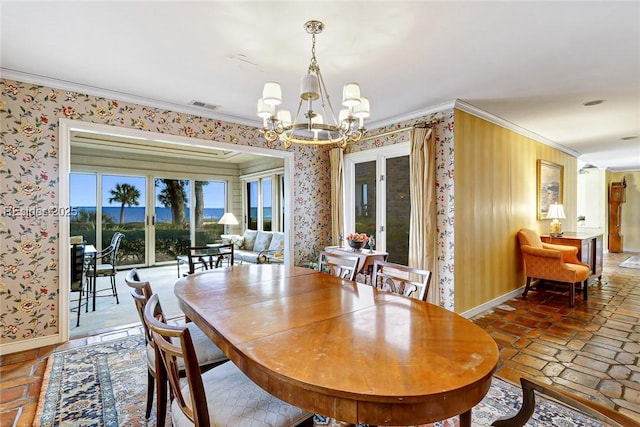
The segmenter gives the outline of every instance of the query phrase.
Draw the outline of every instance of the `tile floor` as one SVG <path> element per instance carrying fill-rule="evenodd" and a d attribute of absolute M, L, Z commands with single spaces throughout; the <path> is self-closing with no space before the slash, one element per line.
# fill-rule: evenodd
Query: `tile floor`
<path fill-rule="evenodd" d="M 619 254 L 605 254 L 602 284 L 590 286 L 588 302 L 582 302 L 581 297 L 577 297 L 575 309 L 568 308 L 567 296 L 548 291 L 531 291 L 526 301 L 518 297 L 472 319 L 491 334 L 499 345 L 501 355 L 497 375 L 516 384 L 521 375 L 540 377 L 568 390 L 591 398 L 640 420 L 640 270 L 620 268 L 618 264 L 630 256 L 639 254 L 623 253 Z M 47 360 L 55 346 L 49 346 L 29 351 L 0 357 L 0 426 L 32 426 Z M 58 348 L 69 348 L 141 333 L 141 327 L 110 330 L 101 334 L 69 341 Z"/>

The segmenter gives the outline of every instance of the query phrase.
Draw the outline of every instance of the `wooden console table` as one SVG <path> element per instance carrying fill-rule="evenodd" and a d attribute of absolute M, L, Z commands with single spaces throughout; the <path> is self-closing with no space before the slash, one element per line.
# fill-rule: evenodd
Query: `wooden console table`
<path fill-rule="evenodd" d="M 570 246 L 578 247 L 577 258 L 591 267 L 591 275 L 597 275 L 599 281 L 601 280 L 603 264 L 603 234 L 599 234 L 574 232 L 564 232 L 562 236 L 558 237 L 552 237 L 548 235 L 542 235 L 541 240 L 546 243 L 556 244 Z"/>

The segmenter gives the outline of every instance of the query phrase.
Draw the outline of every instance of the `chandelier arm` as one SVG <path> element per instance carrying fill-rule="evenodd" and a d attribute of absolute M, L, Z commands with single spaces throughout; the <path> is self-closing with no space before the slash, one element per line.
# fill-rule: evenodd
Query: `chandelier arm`
<path fill-rule="evenodd" d="M 325 106 L 324 102 L 325 96 L 331 114 L 331 118 L 334 124 L 338 125 L 338 121 L 336 118 L 335 112 L 332 105 L 328 91 L 327 91 L 325 83 L 319 68 L 318 66 L 317 70 L 317 74 L 319 82 L 321 105 L 323 110 L 323 114 L 326 116 Z"/>

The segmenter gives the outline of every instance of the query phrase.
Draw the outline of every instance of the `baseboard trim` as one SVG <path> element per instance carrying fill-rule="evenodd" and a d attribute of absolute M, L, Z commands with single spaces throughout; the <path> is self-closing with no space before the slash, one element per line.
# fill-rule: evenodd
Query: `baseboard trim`
<path fill-rule="evenodd" d="M 60 334 L 55 334 L 47 336 L 36 338 L 28 340 L 22 340 L 18 342 L 14 343 L 3 343 L 0 347 L 0 355 L 10 354 L 34 349 L 46 346 L 59 344 L 62 342 Z"/>
<path fill-rule="evenodd" d="M 522 294 L 524 286 L 523 286 L 494 299 L 473 308 L 462 313 L 460 315 L 466 318 L 471 318 L 494 307 L 501 304 L 506 301 L 510 300 Z"/>

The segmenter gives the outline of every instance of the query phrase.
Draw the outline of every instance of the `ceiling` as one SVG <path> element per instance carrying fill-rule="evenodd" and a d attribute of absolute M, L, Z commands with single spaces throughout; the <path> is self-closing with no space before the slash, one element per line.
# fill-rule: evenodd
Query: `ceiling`
<path fill-rule="evenodd" d="M 7 1 L 0 2 L 1 26 L 1 71 L 3 77 L 251 125 L 261 125 L 254 111 L 264 82 L 272 80 L 282 83 L 284 104 L 295 110 L 300 79 L 307 70 L 311 54 L 311 39 L 302 26 L 310 18 L 325 22 L 325 31 L 317 37 L 317 58 L 333 101 L 341 99 L 342 84 L 356 80 L 371 103 L 372 115 L 366 126 L 371 129 L 421 115 L 457 100 L 552 144 L 558 144 L 586 163 L 611 170 L 640 170 L 640 1 L 487 2 L 317 1 L 276 2 L 202 1 L 194 2 L 162 1 L 117 2 Z M 190 105 L 194 101 L 220 106 L 216 111 Z M 597 106 L 583 106 L 592 100 L 605 100 Z"/>

